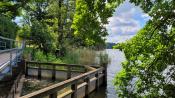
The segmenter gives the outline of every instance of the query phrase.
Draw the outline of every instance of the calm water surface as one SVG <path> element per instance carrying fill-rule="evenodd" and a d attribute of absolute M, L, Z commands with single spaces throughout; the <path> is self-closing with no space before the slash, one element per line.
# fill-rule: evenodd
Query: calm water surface
<path fill-rule="evenodd" d="M 107 71 L 107 87 L 101 87 L 97 92 L 93 92 L 90 97 L 91 98 L 117 98 L 116 96 L 116 92 L 114 88 L 114 86 L 112 82 L 116 74 L 117 73 L 121 70 L 122 66 L 121 68 L 121 62 L 123 62 L 125 60 L 124 53 L 118 50 L 114 49 L 106 49 L 106 52 L 111 60 L 112 61 L 108 64 Z"/>

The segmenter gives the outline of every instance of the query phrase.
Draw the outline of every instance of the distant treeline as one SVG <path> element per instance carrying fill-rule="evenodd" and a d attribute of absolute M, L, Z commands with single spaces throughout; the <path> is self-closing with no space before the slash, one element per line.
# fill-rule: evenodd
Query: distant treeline
<path fill-rule="evenodd" d="M 117 44 L 115 43 L 106 43 L 106 49 L 113 49 L 113 46 Z"/>

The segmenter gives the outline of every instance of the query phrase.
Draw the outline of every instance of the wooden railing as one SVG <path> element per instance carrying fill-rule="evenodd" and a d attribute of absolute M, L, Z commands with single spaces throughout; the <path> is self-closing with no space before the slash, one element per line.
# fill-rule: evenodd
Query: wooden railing
<path fill-rule="evenodd" d="M 69 72 L 68 76 L 69 74 L 70 76 L 70 72 L 74 71 L 70 69 L 74 68 L 72 67 L 84 68 L 85 73 L 79 75 L 75 77 L 73 77 L 62 82 L 57 83 L 42 89 L 26 95 L 19 97 L 22 98 L 41 98 L 47 96 L 49 96 L 49 98 L 57 98 L 59 96 L 58 92 L 63 89 L 69 87 L 70 87 L 70 92 L 66 95 L 65 96 L 71 95 L 71 98 L 78 98 L 78 91 L 81 85 L 85 86 L 85 92 L 84 92 L 86 97 L 88 96 L 91 91 L 90 88 L 92 78 L 94 80 L 95 78 L 95 89 L 96 89 L 101 85 L 99 84 L 103 82 L 106 80 L 103 80 L 105 75 L 105 69 L 102 67 L 100 67 L 96 69 L 90 70 L 92 71 L 85 70 L 86 68 L 85 66 L 79 65 L 74 65 L 60 64 L 48 63 L 30 62 L 26 62 L 26 73 L 28 69 L 29 68 L 34 68 L 34 66 L 32 67 L 30 65 L 34 64 L 35 66 L 38 70 L 38 78 L 41 78 L 41 70 L 43 65 L 46 65 L 51 66 L 47 69 L 52 70 L 52 79 L 55 79 L 55 76 L 56 66 L 64 66 L 66 68 L 67 66 L 67 69 L 65 71 Z M 100 79 L 102 79 L 103 81 L 100 82 Z"/>
<path fill-rule="evenodd" d="M 20 73 L 17 77 L 12 86 L 7 98 L 15 98 L 16 92 L 17 94 L 17 89 L 19 85 L 20 80 L 22 76 L 22 72 L 20 72 Z"/>
<path fill-rule="evenodd" d="M 67 72 L 67 76 L 68 78 L 66 79 L 70 79 L 71 77 L 71 73 L 74 72 L 84 73 L 89 70 L 84 67 L 86 66 L 71 64 L 65 64 L 51 63 L 47 63 L 35 62 L 29 61 L 31 62 L 26 62 L 25 75 L 28 76 L 28 70 L 31 69 L 37 69 L 38 73 L 37 77 L 39 78 L 37 79 L 41 79 L 42 77 L 42 71 L 40 70 L 51 70 L 52 72 L 52 80 L 55 80 L 56 78 L 56 71 L 63 71 Z"/>

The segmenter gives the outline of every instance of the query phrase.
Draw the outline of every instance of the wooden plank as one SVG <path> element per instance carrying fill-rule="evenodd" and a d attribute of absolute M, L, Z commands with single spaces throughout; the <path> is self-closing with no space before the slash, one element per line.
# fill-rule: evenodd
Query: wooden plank
<path fill-rule="evenodd" d="M 40 65 L 38 64 L 45 65 L 49 65 L 62 66 L 70 66 L 71 65 L 73 67 L 79 67 L 84 68 L 84 65 L 72 64 L 66 64 L 62 63 L 62 64 L 55 63 L 51 63 L 45 62 L 46 63 L 41 62 L 29 61 L 25 62 L 28 64 L 36 64 Z"/>
<path fill-rule="evenodd" d="M 84 71 L 77 71 L 71 70 L 71 72 L 84 73 Z M 29 67 L 29 66 L 26 68 L 31 69 L 37 69 L 39 68 Z M 67 72 L 69 70 L 57 70 L 56 68 L 56 71 L 60 71 Z M 41 68 L 41 70 L 53 70 L 51 69 Z"/>

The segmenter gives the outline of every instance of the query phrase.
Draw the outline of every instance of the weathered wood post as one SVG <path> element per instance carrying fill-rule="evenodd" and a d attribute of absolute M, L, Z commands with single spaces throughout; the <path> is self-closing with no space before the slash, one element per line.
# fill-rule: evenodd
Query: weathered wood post
<path fill-rule="evenodd" d="M 89 98 L 90 86 L 90 78 L 88 76 L 85 80 L 85 81 L 87 84 L 85 90 L 85 98 Z"/>
<path fill-rule="evenodd" d="M 67 79 L 70 79 L 71 77 L 71 65 L 68 65 L 67 68 Z"/>
<path fill-rule="evenodd" d="M 96 90 L 100 89 L 99 88 L 99 73 L 98 71 L 95 75 L 96 79 L 97 79 L 96 82 Z"/>
<path fill-rule="evenodd" d="M 102 65 L 104 69 L 103 72 L 104 76 L 103 83 L 105 87 L 107 84 L 107 63 L 103 63 Z"/>
<path fill-rule="evenodd" d="M 57 98 L 57 92 L 54 93 L 49 95 L 49 98 Z"/>
<path fill-rule="evenodd" d="M 77 81 L 76 83 L 71 85 L 71 88 L 73 92 L 71 96 L 71 98 L 77 98 Z"/>
<path fill-rule="evenodd" d="M 21 59 L 19 63 L 18 61 L 18 65 L 20 69 L 20 72 L 21 70 L 23 74 L 26 74 L 26 61 L 23 59 L 22 61 Z"/>
<path fill-rule="evenodd" d="M 56 79 L 56 66 L 55 65 L 51 65 L 53 66 L 52 73 L 52 80 L 55 81 Z"/>
<path fill-rule="evenodd" d="M 25 66 L 24 64 L 25 70 L 25 75 L 27 78 L 28 74 L 28 64 L 25 60 Z"/>
<path fill-rule="evenodd" d="M 41 64 L 39 64 L 38 73 L 38 79 L 41 80 Z"/>

